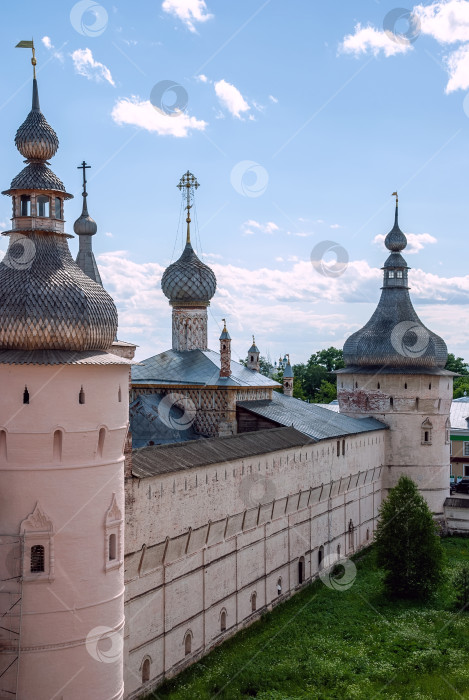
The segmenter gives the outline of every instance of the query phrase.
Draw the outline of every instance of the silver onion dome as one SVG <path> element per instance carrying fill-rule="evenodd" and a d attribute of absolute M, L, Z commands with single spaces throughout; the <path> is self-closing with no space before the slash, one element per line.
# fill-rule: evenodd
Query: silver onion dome
<path fill-rule="evenodd" d="M 401 253 L 407 243 L 406 237 L 398 226 L 398 210 L 396 201 L 395 225 L 386 237 L 385 245 L 391 252 L 383 267 L 384 275 L 381 297 L 374 313 L 366 325 L 347 339 L 344 345 L 344 360 L 348 370 L 354 367 L 360 368 L 381 369 L 405 368 L 417 370 L 431 369 L 436 370 L 444 368 L 447 360 L 447 348 L 443 339 L 423 325 L 414 308 L 409 293 L 407 264 Z"/>
<path fill-rule="evenodd" d="M 59 146 L 59 141 L 55 132 L 46 120 L 40 109 L 37 82 L 35 78 L 33 81 L 33 89 L 32 108 L 26 119 L 17 131 L 15 139 L 16 146 L 23 157 L 29 160 L 48 160 L 54 156 Z"/>
<path fill-rule="evenodd" d="M 192 247 L 191 243 L 188 241 L 180 258 L 166 269 L 161 280 L 162 291 L 172 304 L 181 305 L 187 303 L 191 305 L 201 304 L 208 305 L 216 290 L 216 277 L 212 269 L 200 261 Z"/>

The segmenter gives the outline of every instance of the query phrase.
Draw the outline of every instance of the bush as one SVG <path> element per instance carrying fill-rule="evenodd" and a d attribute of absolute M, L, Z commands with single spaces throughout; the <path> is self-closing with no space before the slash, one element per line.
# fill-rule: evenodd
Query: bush
<path fill-rule="evenodd" d="M 459 608 L 465 611 L 469 611 L 469 565 L 464 565 L 455 570 L 452 580 L 453 587 L 456 593 L 456 602 Z"/>

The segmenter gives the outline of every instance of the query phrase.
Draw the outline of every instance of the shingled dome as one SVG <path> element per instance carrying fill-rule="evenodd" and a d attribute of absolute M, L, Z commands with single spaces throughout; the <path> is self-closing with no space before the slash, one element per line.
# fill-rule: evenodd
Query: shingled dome
<path fill-rule="evenodd" d="M 192 305 L 199 304 L 208 305 L 216 290 L 216 278 L 212 269 L 200 261 L 193 249 L 191 243 L 187 242 L 181 257 L 167 268 L 163 274 L 161 282 L 162 291 L 172 304 L 178 305 L 188 304 Z"/>
<path fill-rule="evenodd" d="M 20 153 L 29 160 L 32 159 L 48 160 L 54 156 L 59 146 L 59 141 L 55 132 L 46 120 L 40 109 L 37 82 L 35 78 L 33 81 L 33 93 L 32 108 L 26 119 L 16 132 L 15 143 Z"/>
<path fill-rule="evenodd" d="M 437 335 L 424 326 L 416 313 L 409 295 L 407 263 L 400 253 L 407 246 L 407 239 L 398 224 L 398 209 L 396 202 L 395 225 L 385 239 L 385 245 L 391 252 L 383 267 L 384 279 L 380 301 L 373 315 L 366 325 L 346 340 L 344 347 L 344 360 L 349 371 L 354 367 L 360 368 L 383 369 L 388 368 L 441 369 L 445 367 L 448 353 L 445 342 Z"/>

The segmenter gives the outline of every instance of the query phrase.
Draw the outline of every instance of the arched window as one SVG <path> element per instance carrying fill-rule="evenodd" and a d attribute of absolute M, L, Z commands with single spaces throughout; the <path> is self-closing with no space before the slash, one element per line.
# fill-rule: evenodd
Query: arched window
<path fill-rule="evenodd" d="M 222 632 L 226 631 L 226 616 L 227 618 L 226 612 L 224 609 L 221 613 L 220 620 L 220 631 Z"/>
<path fill-rule="evenodd" d="M 37 196 L 37 217 L 50 217 L 50 200 L 48 196 L 42 195 Z"/>
<path fill-rule="evenodd" d="M 109 537 L 109 554 L 108 552 L 109 561 L 114 561 L 117 557 L 117 538 L 116 534 L 111 534 Z"/>
<path fill-rule="evenodd" d="M 79 404 L 85 404 L 85 393 L 83 387 L 84 386 L 82 386 L 79 393 Z"/>
<path fill-rule="evenodd" d="M 352 549 L 354 548 L 354 529 L 355 531 L 354 525 L 352 520 L 350 520 L 349 523 L 348 531 L 349 537 L 349 548 Z"/>
<path fill-rule="evenodd" d="M 251 610 L 252 612 L 256 611 L 257 607 L 257 596 L 256 592 L 253 592 L 251 596 Z"/>
<path fill-rule="evenodd" d="M 61 211 L 61 198 L 57 197 L 55 197 L 55 217 L 56 219 L 60 219 L 62 218 Z"/>
<path fill-rule="evenodd" d="M 424 445 L 432 445 L 432 429 L 433 427 L 431 422 L 427 417 L 423 422 L 421 426 L 421 443 Z"/>
<path fill-rule="evenodd" d="M 63 436 L 61 430 L 57 430 L 54 432 L 53 443 L 53 456 L 54 462 L 60 462 L 62 458 L 62 442 Z"/>
<path fill-rule="evenodd" d="M 45 550 L 43 545 L 35 545 L 31 547 L 30 554 L 30 573 L 39 573 L 44 572 Z"/>
<path fill-rule="evenodd" d="M 30 400 L 29 392 L 27 387 L 25 387 L 23 395 L 23 404 L 29 404 Z"/>
<path fill-rule="evenodd" d="M 298 562 L 298 583 L 301 584 L 304 582 L 305 576 L 305 561 L 304 557 L 300 557 L 299 561 Z"/>
<path fill-rule="evenodd" d="M 21 195 L 20 202 L 21 206 L 20 208 L 20 212 L 21 216 L 31 216 L 31 199 L 29 195 Z"/>
<path fill-rule="evenodd" d="M 318 552 L 318 569 L 321 569 L 324 555 L 324 547 L 322 546 L 320 546 Z"/>
<path fill-rule="evenodd" d="M 251 362 L 254 362 L 254 358 L 251 354 Z"/>
<path fill-rule="evenodd" d="M 142 668 L 142 684 L 147 683 L 150 679 L 150 659 L 146 658 L 143 663 Z"/>
<path fill-rule="evenodd" d="M 184 643 L 185 656 L 191 654 L 192 646 L 192 635 L 190 631 L 188 631 L 185 636 Z"/>
<path fill-rule="evenodd" d="M 121 402 L 122 400 L 122 395 L 121 388 L 119 385 L 118 392 L 118 402 Z"/>
<path fill-rule="evenodd" d="M 102 457 L 103 453 L 105 439 L 106 433 L 106 429 L 104 428 L 100 428 L 99 432 L 98 441 L 98 448 L 97 452 L 99 457 Z"/>
<path fill-rule="evenodd" d="M 280 596 L 282 592 L 282 578 L 280 577 L 277 582 L 277 595 Z"/>

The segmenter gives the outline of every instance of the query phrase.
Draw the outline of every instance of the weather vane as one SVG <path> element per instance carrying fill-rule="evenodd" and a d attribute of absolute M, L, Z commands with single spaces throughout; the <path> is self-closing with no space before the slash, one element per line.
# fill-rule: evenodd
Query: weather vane
<path fill-rule="evenodd" d="M 33 40 L 22 40 L 17 44 L 15 48 L 31 48 L 32 50 L 32 55 L 31 62 L 33 66 L 33 78 L 36 79 L 36 66 L 37 62 L 35 56 L 35 49 Z"/>
<path fill-rule="evenodd" d="M 391 196 L 395 196 L 396 198 L 396 207 L 398 204 L 398 194 L 396 190 L 395 192 L 393 192 Z"/>
<path fill-rule="evenodd" d="M 186 242 L 190 244 L 190 224 L 191 220 L 190 215 L 190 209 L 193 207 L 194 191 L 200 186 L 195 176 L 188 170 L 181 178 L 179 183 L 177 186 L 186 198 L 186 203 L 187 215 L 186 219 L 187 225 L 187 235 Z M 184 187 L 186 191 L 184 195 Z"/>

